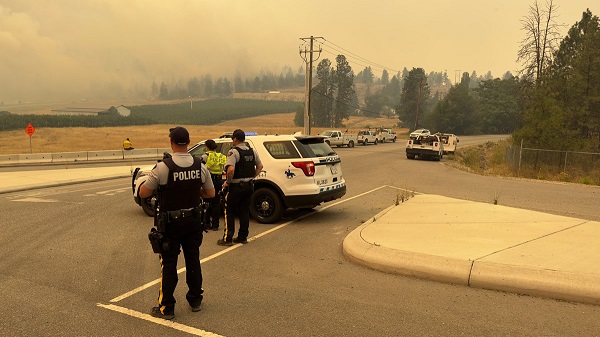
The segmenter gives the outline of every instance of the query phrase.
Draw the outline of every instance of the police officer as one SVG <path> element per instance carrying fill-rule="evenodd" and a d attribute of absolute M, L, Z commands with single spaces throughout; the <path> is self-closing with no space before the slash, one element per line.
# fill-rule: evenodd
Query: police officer
<path fill-rule="evenodd" d="M 223 189 L 228 188 L 225 197 L 225 230 L 222 238 L 217 241 L 217 245 L 230 246 L 234 243 L 247 243 L 247 239 L 249 232 L 249 215 L 250 199 L 254 190 L 253 183 L 253 179 L 262 171 L 263 167 L 256 151 L 248 147 L 245 143 L 245 132 L 237 128 L 232 134 L 233 146 L 228 152 L 225 166 L 226 168 L 226 180 L 223 184 Z M 233 238 L 235 230 L 235 219 L 236 215 L 239 219 L 240 224 L 237 237 Z"/>
<path fill-rule="evenodd" d="M 215 194 L 209 171 L 199 158 L 192 157 L 187 151 L 187 147 L 190 141 L 188 131 L 180 126 L 170 129 L 170 143 L 173 154 L 171 158 L 166 158 L 153 169 L 146 182 L 140 186 L 139 196 L 145 198 L 153 195 L 154 190 L 158 190 L 158 202 L 157 219 L 162 219 L 166 222 L 163 234 L 168 246 L 158 254 L 161 265 L 161 279 L 158 300 L 158 306 L 152 308 L 151 316 L 167 319 L 173 319 L 175 303 L 174 292 L 178 280 L 177 271 L 177 262 L 181 247 L 183 251 L 186 268 L 186 280 L 188 287 L 186 298 L 193 311 L 199 311 L 201 302 L 203 298 L 202 277 L 199 254 L 199 249 L 202 242 L 201 213 L 201 198 L 212 198 Z"/>
<path fill-rule="evenodd" d="M 207 150 L 202 157 L 210 173 L 213 184 L 217 190 L 223 186 L 222 176 L 226 161 L 226 156 L 221 153 L 215 151 L 217 145 L 214 140 L 210 139 L 205 142 Z M 221 212 L 221 204 L 219 195 L 207 200 L 209 206 L 206 212 L 206 223 L 212 230 L 217 231 L 219 227 L 219 220 Z"/>

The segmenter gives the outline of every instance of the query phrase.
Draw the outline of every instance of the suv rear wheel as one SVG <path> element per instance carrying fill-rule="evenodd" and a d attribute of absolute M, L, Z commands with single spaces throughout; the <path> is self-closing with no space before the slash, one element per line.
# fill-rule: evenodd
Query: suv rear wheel
<path fill-rule="evenodd" d="M 148 216 L 153 217 L 154 217 L 155 213 L 156 195 L 152 195 L 151 197 L 143 198 L 142 198 L 140 203 L 143 210 Z"/>
<path fill-rule="evenodd" d="M 285 207 L 279 195 L 272 188 L 263 187 L 254 191 L 251 198 L 251 203 L 250 212 L 253 218 L 260 223 L 273 223 L 280 219 Z"/>

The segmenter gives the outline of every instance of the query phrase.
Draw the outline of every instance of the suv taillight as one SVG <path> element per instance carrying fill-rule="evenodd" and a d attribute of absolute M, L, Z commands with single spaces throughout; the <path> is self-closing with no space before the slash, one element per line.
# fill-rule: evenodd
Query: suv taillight
<path fill-rule="evenodd" d="M 306 176 L 313 176 L 315 172 L 315 167 L 314 162 L 310 161 L 305 161 L 307 162 L 291 162 L 294 167 L 302 169 L 302 170 Z"/>

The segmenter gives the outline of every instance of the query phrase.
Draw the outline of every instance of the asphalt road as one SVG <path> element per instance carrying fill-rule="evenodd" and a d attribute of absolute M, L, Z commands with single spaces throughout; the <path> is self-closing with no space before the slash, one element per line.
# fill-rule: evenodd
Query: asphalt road
<path fill-rule="evenodd" d="M 202 312 L 192 313 L 185 301 L 185 278 L 182 272 L 176 294 L 176 317 L 173 323 L 150 319 L 145 313 L 154 305 L 158 290 L 156 282 L 160 272 L 157 256 L 152 253 L 146 237 L 152 221 L 132 202 L 128 178 L 0 195 L 3 233 L 0 239 L 4 254 L 0 262 L 0 286 L 5 310 L 0 325 L 0 336 L 182 336 L 186 335 L 259 336 L 410 336 L 455 335 L 532 336 L 599 335 L 600 307 L 445 284 L 381 273 L 352 264 L 343 257 L 341 246 L 344 237 L 363 222 L 394 203 L 401 189 L 485 202 L 497 199 L 499 204 L 595 220 L 599 220 L 600 189 L 586 186 L 480 176 L 450 168 L 439 162 L 405 159 L 402 142 L 338 149 L 349 193 L 340 200 L 322 205 L 313 211 L 291 211 L 280 223 L 273 225 L 251 223 L 251 234 L 256 238 L 247 244 L 226 248 L 215 245 L 221 232 L 206 232 L 202 248 L 205 299 Z M 470 140 L 462 137 L 461 147 Z"/>

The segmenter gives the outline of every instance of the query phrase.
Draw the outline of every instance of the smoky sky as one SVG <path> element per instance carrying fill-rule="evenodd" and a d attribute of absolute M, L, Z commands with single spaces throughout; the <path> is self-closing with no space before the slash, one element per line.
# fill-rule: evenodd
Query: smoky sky
<path fill-rule="evenodd" d="M 155 1 L 151 0 L 0 0 L 0 101 L 7 103 L 18 101 L 54 101 L 101 97 L 148 97 L 152 82 L 160 82 L 185 84 L 191 77 L 209 74 L 213 77 L 255 77 L 260 70 L 278 73 L 287 65 L 296 71 L 305 64 L 299 54 L 302 37 L 317 36 L 327 40 L 317 61 L 326 57 L 334 61 L 336 55 L 342 53 L 346 55 L 355 73 L 370 65 L 378 76 L 384 68 L 391 74 L 403 68 L 421 67 L 428 71 L 446 71 L 452 81 L 457 70 L 484 74 L 488 71 L 499 77 L 506 71 L 517 72 L 516 54 L 523 35 L 520 22 L 534 1 L 522 0 L 491 1 L 475 0 L 446 1 L 442 0 L 351 1 L 333 0 L 281 1 L 217 0 L 212 1 L 190 0 Z M 586 7 L 599 16 L 600 4 L 582 0 L 553 0 L 559 7 L 559 21 L 569 27 L 579 20 Z"/>

